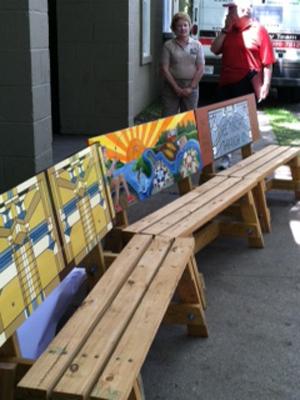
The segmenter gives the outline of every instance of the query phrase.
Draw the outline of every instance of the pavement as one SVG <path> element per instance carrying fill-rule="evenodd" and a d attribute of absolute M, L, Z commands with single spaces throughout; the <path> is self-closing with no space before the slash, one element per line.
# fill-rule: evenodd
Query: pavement
<path fill-rule="evenodd" d="M 197 254 L 198 269 L 204 274 L 208 306 L 206 312 L 209 334 L 207 339 L 187 337 L 184 326 L 161 326 L 142 370 L 146 400 L 300 400 L 300 336 L 299 332 L 300 318 L 300 202 L 295 202 L 293 193 L 275 191 L 268 194 L 268 203 L 271 212 L 272 232 L 265 235 L 265 249 L 250 249 L 243 238 L 218 239 Z M 142 204 L 138 203 L 129 209 L 129 221 L 133 222 L 176 198 L 178 194 L 176 188 L 172 188 L 157 195 Z M 56 162 L 85 146 L 85 141 L 80 138 L 66 138 L 60 137 L 54 141 L 54 155 Z M 255 146 L 259 148 L 276 141 L 265 115 L 259 110 L 259 122 L 262 138 Z"/>

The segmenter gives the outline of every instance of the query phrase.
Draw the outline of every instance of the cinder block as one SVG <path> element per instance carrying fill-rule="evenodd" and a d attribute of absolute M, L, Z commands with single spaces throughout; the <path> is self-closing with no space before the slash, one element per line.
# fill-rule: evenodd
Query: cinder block
<path fill-rule="evenodd" d="M 14 11 L 28 10 L 28 0 L 1 0 L 0 7 L 0 11 L 5 10 L 16 10 Z"/>
<path fill-rule="evenodd" d="M 50 66 L 49 49 L 40 49 L 42 50 L 37 50 L 31 53 L 31 61 L 32 59 L 31 65 L 32 85 L 34 86 L 44 84 L 49 84 L 50 82 Z"/>
<path fill-rule="evenodd" d="M 8 123 L 0 123 L 0 134 L 1 140 L 0 153 L 0 157 L 34 157 L 34 144 L 33 140 L 34 128 L 32 123 L 18 123 L 10 122 Z"/>
<path fill-rule="evenodd" d="M 39 85 L 32 88 L 32 93 L 33 113 L 33 117 L 34 121 L 38 121 L 50 116 L 51 114 L 51 91 L 50 86 L 49 84 L 45 84 L 43 85 Z"/>
<path fill-rule="evenodd" d="M 37 156 L 34 161 L 35 163 L 35 169 L 36 173 L 38 173 L 48 168 L 53 165 L 53 159 L 52 148 L 51 148 Z"/>
<path fill-rule="evenodd" d="M 28 0 L 28 6 L 29 10 L 33 11 L 46 12 L 47 14 L 48 10 L 48 0 Z"/>
<path fill-rule="evenodd" d="M 30 54 L 28 51 L 11 49 L 11 50 L 0 51 L 0 85 L 31 85 L 31 69 Z"/>
<path fill-rule="evenodd" d="M 28 179 L 36 174 L 35 169 L 35 161 L 33 157 L 6 157 L 2 158 L 3 162 L 3 191 L 7 190 L 19 184 Z"/>
<path fill-rule="evenodd" d="M 17 122 L 15 123 L 24 122 L 31 122 L 33 117 L 32 112 L 32 90 L 31 86 L 1 86 L 0 107 L 0 121 L 5 122 Z"/>
<path fill-rule="evenodd" d="M 34 131 L 34 135 L 33 139 L 34 143 L 34 148 L 35 156 L 38 157 L 42 154 L 51 150 L 52 148 L 52 121 L 51 116 L 48 117 L 42 120 L 35 122 L 33 126 Z"/>
<path fill-rule="evenodd" d="M 32 11 L 29 13 L 30 29 L 30 47 L 33 49 L 43 49 L 49 47 L 49 35 L 48 18 L 48 14 L 39 12 Z"/>
<path fill-rule="evenodd" d="M 25 49 L 29 48 L 29 21 L 28 14 L 26 10 L 17 12 L 13 11 L 0 11 L 0 49 L 4 50 L 21 49 Z"/>
<path fill-rule="evenodd" d="M 87 1 L 82 2 L 70 2 L 72 3 L 57 1 L 57 26 L 58 36 L 61 42 L 66 43 L 70 43 L 74 42 L 79 43 L 88 43 L 92 42 L 93 38 L 93 31 L 95 23 L 94 21 L 96 17 L 92 5 L 91 7 L 91 2 Z M 102 5 L 102 15 L 103 13 L 103 3 Z"/>

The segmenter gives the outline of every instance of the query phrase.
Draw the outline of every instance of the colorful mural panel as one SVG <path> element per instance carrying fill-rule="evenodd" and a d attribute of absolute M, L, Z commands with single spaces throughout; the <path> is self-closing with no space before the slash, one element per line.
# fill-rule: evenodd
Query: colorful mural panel
<path fill-rule="evenodd" d="M 209 111 L 208 116 L 212 145 L 214 159 L 217 159 L 243 146 L 252 142 L 251 128 L 247 101 L 244 101 L 233 104 L 217 109 Z"/>
<path fill-rule="evenodd" d="M 103 175 L 99 161 L 96 146 L 92 146 L 87 148 L 57 164 L 48 170 L 48 174 L 50 182 L 51 190 L 53 194 L 55 207 L 62 234 L 67 261 L 70 262 L 74 261 L 77 265 L 105 235 L 112 227 L 112 211 L 110 205 L 109 195 L 109 190 L 106 190 L 106 182 Z"/>
<path fill-rule="evenodd" d="M 107 173 L 114 199 L 115 209 L 119 212 L 119 191 L 123 189 L 130 204 L 136 197 L 142 200 L 170 186 L 177 180 L 191 175 L 202 169 L 202 162 L 194 112 L 190 111 L 169 117 L 90 139 L 89 144 L 96 143 L 100 144 L 106 167 Z"/>
<path fill-rule="evenodd" d="M 11 336 L 24 320 L 28 318 L 37 307 L 59 282 L 59 273 L 64 267 L 63 260 L 49 200 L 45 176 L 41 174 L 0 195 L 0 346 Z"/>

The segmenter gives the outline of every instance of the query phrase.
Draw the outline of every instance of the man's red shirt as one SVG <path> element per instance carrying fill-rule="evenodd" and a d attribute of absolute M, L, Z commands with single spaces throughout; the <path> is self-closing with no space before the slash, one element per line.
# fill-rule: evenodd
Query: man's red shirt
<path fill-rule="evenodd" d="M 276 61 L 273 50 L 273 47 L 270 38 L 266 29 L 256 21 L 250 20 L 248 25 L 241 30 L 234 28 L 231 32 L 227 33 L 220 53 L 222 53 L 222 63 L 220 79 L 220 86 L 238 82 L 242 79 L 252 70 L 261 71 L 264 66 L 272 64 Z"/>

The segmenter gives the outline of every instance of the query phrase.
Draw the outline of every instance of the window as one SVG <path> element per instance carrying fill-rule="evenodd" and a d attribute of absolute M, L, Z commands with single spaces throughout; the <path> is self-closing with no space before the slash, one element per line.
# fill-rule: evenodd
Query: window
<path fill-rule="evenodd" d="M 142 36 L 141 41 L 141 63 L 144 64 L 149 63 L 152 61 L 151 50 L 151 0 L 141 0 L 141 6 L 142 10 L 141 15 L 141 32 Z"/>

